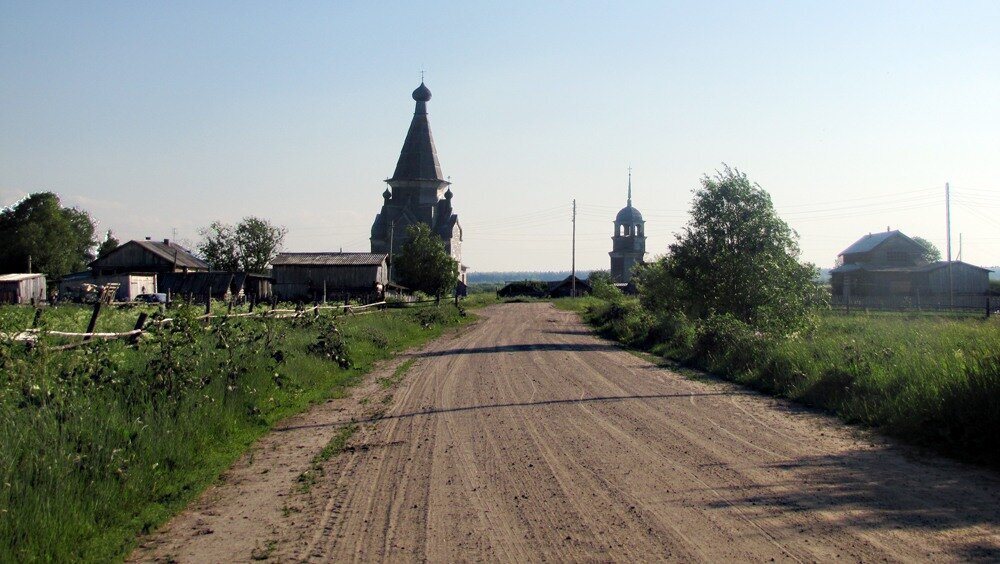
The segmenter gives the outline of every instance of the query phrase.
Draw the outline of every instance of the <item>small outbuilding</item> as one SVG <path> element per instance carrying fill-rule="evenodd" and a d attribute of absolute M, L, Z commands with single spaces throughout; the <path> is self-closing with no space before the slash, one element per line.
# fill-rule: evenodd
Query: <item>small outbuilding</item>
<path fill-rule="evenodd" d="M 46 300 L 46 279 L 43 274 L 33 273 L 13 273 L 0 275 L 0 303 L 11 304 L 30 304 L 33 300 L 40 302 Z"/>
<path fill-rule="evenodd" d="M 74 301 L 89 301 L 95 295 L 98 288 L 114 283 L 119 285 L 113 300 L 118 301 L 134 301 L 138 295 L 157 293 L 157 276 L 153 273 L 135 273 L 115 274 L 103 276 L 95 276 L 91 270 L 69 274 L 61 279 L 58 286 L 60 299 Z"/>
<path fill-rule="evenodd" d="M 382 299 L 388 280 L 388 253 L 329 252 L 325 253 L 281 253 L 271 262 L 275 294 L 282 300 L 298 300 L 319 301 L 325 298 L 331 300 L 356 299 L 368 302 Z"/>

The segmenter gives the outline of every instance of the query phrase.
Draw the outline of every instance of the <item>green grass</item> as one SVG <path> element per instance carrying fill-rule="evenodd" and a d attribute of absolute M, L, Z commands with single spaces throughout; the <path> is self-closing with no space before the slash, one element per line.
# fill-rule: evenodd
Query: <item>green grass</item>
<path fill-rule="evenodd" d="M 923 314 L 876 313 L 847 315 L 830 313 L 820 315 L 815 328 L 787 337 L 769 337 L 743 325 L 718 319 L 692 323 L 676 316 L 659 318 L 643 309 L 634 299 L 614 302 L 557 301 L 557 306 L 578 311 L 604 335 L 687 366 L 702 369 L 760 390 L 837 414 L 847 422 L 861 424 L 962 459 L 1000 467 L 1000 371 L 1000 319 L 940 317 Z"/>
<path fill-rule="evenodd" d="M 281 419 L 331 397 L 342 396 L 378 361 L 439 336 L 446 328 L 467 320 L 453 306 L 443 305 L 337 318 L 337 323 L 352 368 L 347 369 L 309 350 L 327 321 L 239 319 L 217 320 L 210 325 L 192 318 L 204 312 L 203 306 L 168 311 L 178 322 L 143 338 L 137 350 L 121 342 L 99 343 L 67 351 L 52 350 L 47 339 L 29 351 L 23 344 L 0 339 L 0 561 L 102 561 L 123 559 L 134 544 L 137 535 L 155 529 L 218 477 L 245 449 Z M 91 309 L 64 306 L 43 311 L 42 324 L 49 328 L 83 331 Z M 29 326 L 34 314 L 30 308 L 0 307 L 0 332 L 11 333 Z M 139 311 L 108 309 L 102 316 L 97 330 L 130 330 Z"/>

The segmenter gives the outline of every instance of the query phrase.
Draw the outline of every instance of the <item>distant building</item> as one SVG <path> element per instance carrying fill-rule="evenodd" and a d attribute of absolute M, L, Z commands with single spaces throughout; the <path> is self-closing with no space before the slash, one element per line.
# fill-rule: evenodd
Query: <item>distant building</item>
<path fill-rule="evenodd" d="M 165 273 L 159 275 L 159 292 L 168 293 L 171 297 L 183 298 L 189 296 L 199 301 L 210 294 L 214 299 L 225 300 L 234 299 L 238 300 L 245 299 L 258 302 L 270 299 L 272 291 L 272 279 L 266 275 L 242 272 L 220 271 L 182 273 L 181 272 Z"/>
<path fill-rule="evenodd" d="M 63 300 L 73 300 L 82 301 L 95 292 L 96 288 L 114 283 L 119 285 L 114 297 L 114 301 L 134 301 L 138 295 L 157 293 L 157 275 L 152 273 L 130 273 L 95 276 L 93 271 L 83 271 L 64 276 L 59 282 L 59 297 Z"/>
<path fill-rule="evenodd" d="M 33 273 L 13 273 L 0 275 L 0 304 L 30 304 L 33 300 L 37 303 L 46 300 L 46 279 L 43 274 Z"/>
<path fill-rule="evenodd" d="M 385 181 L 389 186 L 383 194 L 384 203 L 373 224 L 371 231 L 371 252 L 392 255 L 399 252 L 407 237 L 407 226 L 423 222 L 443 240 L 447 252 L 460 263 L 460 281 L 466 282 L 466 269 L 461 263 L 461 246 L 463 234 L 457 215 L 453 213 L 450 185 L 442 173 L 429 125 L 426 106 L 431 97 L 429 89 L 421 82 L 420 86 L 411 94 L 417 105 L 393 175 Z"/>
<path fill-rule="evenodd" d="M 118 274 L 135 273 L 200 272 L 207 272 L 210 268 L 208 263 L 195 256 L 186 249 L 168 239 L 161 241 L 147 240 L 133 240 L 125 243 L 90 263 L 91 270 L 96 277 Z"/>
<path fill-rule="evenodd" d="M 929 263 L 923 257 L 923 247 L 900 231 L 893 230 L 864 236 L 839 254 L 836 267 L 830 271 L 832 291 L 835 300 L 869 296 L 907 296 L 917 300 L 923 299 L 928 303 L 936 297 L 945 296 L 982 296 L 988 294 L 990 270 L 958 261 L 938 261 Z"/>
<path fill-rule="evenodd" d="M 285 300 L 319 301 L 325 297 L 330 300 L 347 298 L 371 301 L 383 295 L 388 283 L 388 255 L 384 253 L 319 253 L 280 253 L 272 262 L 275 295 Z"/>
<path fill-rule="evenodd" d="M 629 171 L 627 205 L 619 211 L 614 221 L 613 250 L 609 253 L 611 262 L 610 273 L 614 283 L 630 283 L 633 267 L 644 262 L 645 248 L 644 221 L 640 211 L 632 206 L 631 179 L 631 171 Z"/>

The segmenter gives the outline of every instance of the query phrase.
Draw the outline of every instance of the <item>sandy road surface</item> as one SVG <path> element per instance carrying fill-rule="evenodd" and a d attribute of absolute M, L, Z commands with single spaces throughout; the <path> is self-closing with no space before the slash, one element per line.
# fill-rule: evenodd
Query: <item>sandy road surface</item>
<path fill-rule="evenodd" d="M 721 383 L 692 381 L 653 365 L 592 336 L 574 314 L 558 311 L 548 304 L 509 304 L 486 309 L 479 324 L 411 355 L 416 360 L 399 387 L 385 392 L 369 385 L 361 403 L 321 406 L 263 441 L 253 462 L 241 461 L 221 484 L 133 555 L 136 560 L 222 561 L 251 559 L 360 561 L 733 560 L 825 561 L 1000 560 L 1000 476 L 915 452 L 848 429 L 835 421 Z M 366 419 L 347 451 L 328 462 L 325 474 L 308 493 L 296 492 L 293 480 L 348 416 Z"/>

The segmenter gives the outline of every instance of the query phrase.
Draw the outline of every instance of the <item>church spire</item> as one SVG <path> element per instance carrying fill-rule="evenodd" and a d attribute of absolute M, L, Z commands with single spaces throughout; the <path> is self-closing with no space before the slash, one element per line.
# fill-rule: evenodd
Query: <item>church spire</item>
<path fill-rule="evenodd" d="M 415 111 L 400 154 L 394 174 L 390 180 L 431 180 L 444 181 L 430 129 L 427 114 L 426 104 L 431 98 L 431 92 L 423 82 L 413 91 L 412 97 L 415 101 Z"/>
<path fill-rule="evenodd" d="M 631 175 L 632 169 L 629 165 L 628 172 L 628 190 L 627 203 L 627 207 L 632 207 L 632 198 Z"/>

